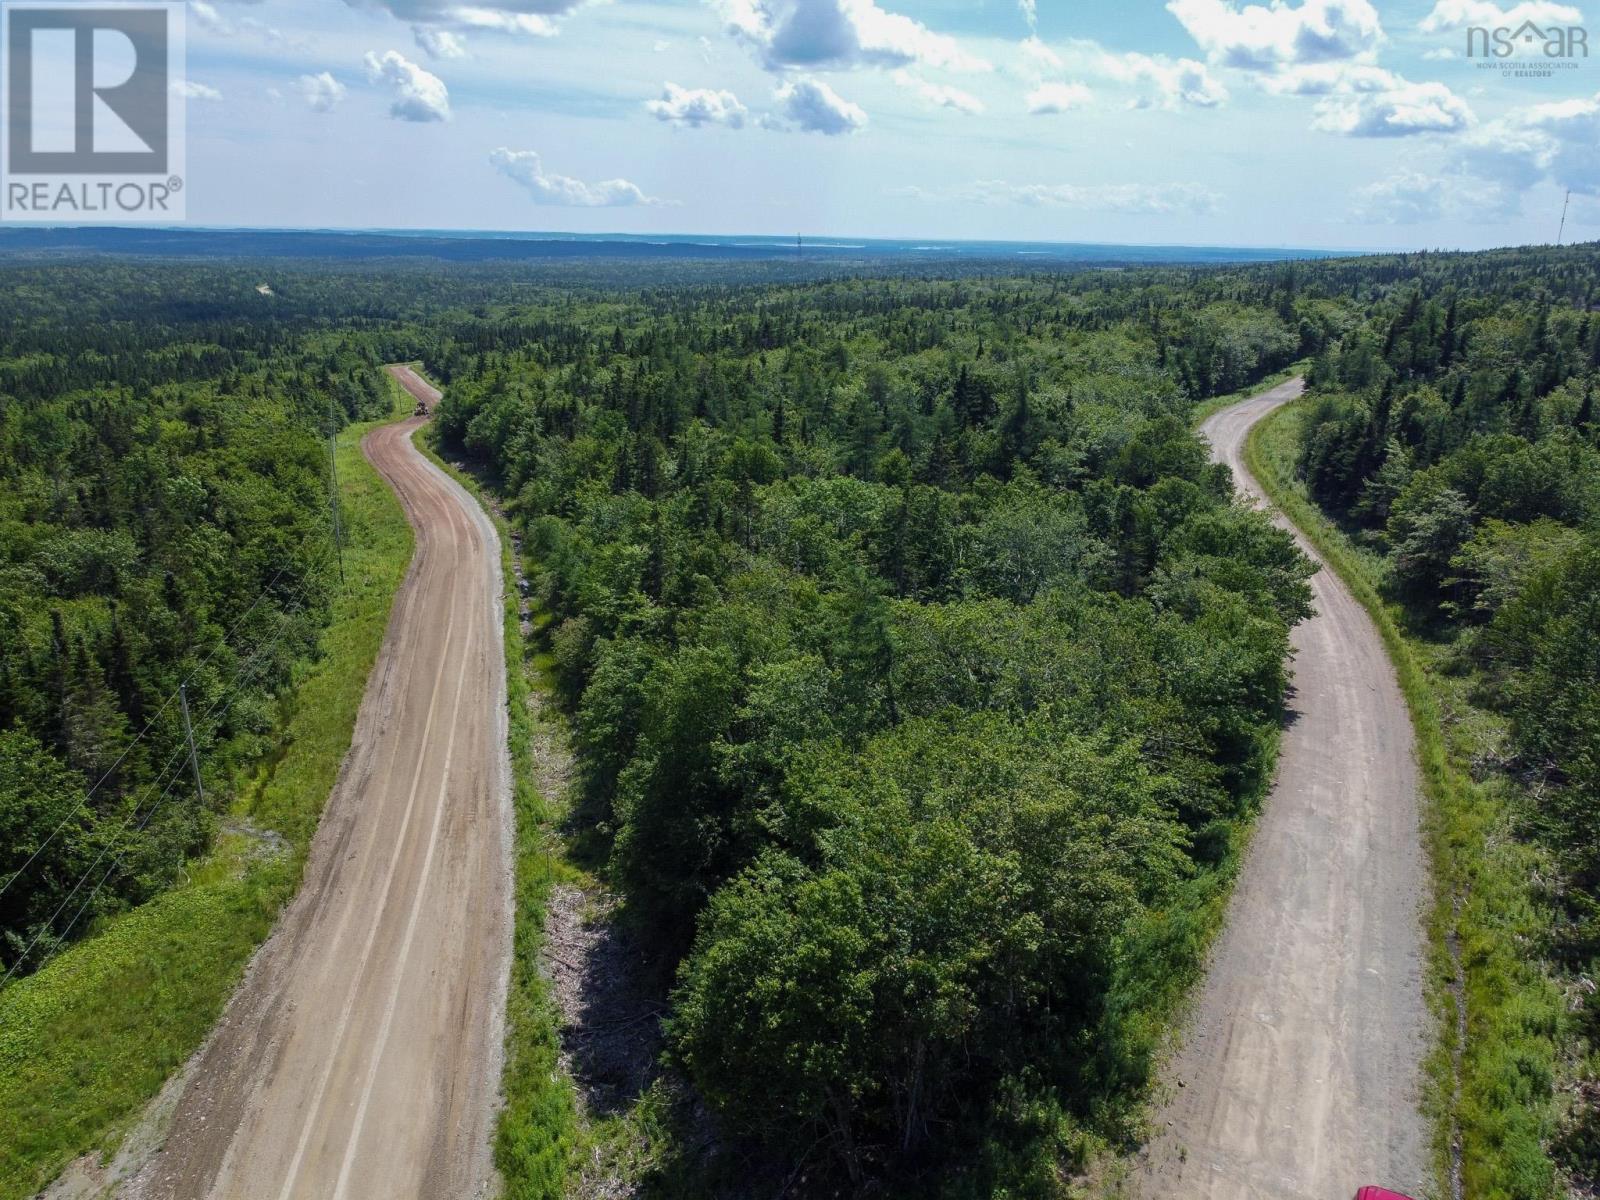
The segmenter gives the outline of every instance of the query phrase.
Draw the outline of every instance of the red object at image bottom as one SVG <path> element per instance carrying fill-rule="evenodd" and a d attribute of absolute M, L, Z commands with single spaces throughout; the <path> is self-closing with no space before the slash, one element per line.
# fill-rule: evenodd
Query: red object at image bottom
<path fill-rule="evenodd" d="M 1369 1186 L 1360 1188 L 1354 1200 L 1413 1200 L 1409 1197 L 1380 1187 Z"/>

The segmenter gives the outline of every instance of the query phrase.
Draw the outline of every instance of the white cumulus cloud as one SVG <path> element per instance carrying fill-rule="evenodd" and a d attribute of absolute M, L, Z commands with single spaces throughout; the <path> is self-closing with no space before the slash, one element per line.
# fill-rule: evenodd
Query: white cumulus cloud
<path fill-rule="evenodd" d="M 414 25 L 412 31 L 417 45 L 432 59 L 458 59 L 466 57 L 467 53 L 465 45 L 461 37 L 451 30 L 434 26 Z"/>
<path fill-rule="evenodd" d="M 1519 193 L 1494 181 L 1478 178 L 1453 168 L 1447 171 L 1428 174 L 1404 170 L 1357 190 L 1349 217 L 1357 223 L 1399 225 L 1429 224 L 1444 220 L 1456 220 L 1477 223 L 1498 223 L 1514 216 L 1520 201 Z"/>
<path fill-rule="evenodd" d="M 1379 15 L 1369 0 L 1305 0 L 1295 7 L 1277 0 L 1269 7 L 1250 3 L 1238 9 L 1231 0 L 1169 0 L 1167 6 L 1213 63 L 1246 70 L 1274 70 L 1284 66 L 1371 58 L 1385 40 Z"/>
<path fill-rule="evenodd" d="M 287 35 L 280 30 L 248 15 L 235 18 L 226 15 L 207 0 L 190 0 L 187 11 L 198 29 L 220 37 L 244 37 L 253 38 L 279 49 L 306 50 L 311 45 L 305 38 Z"/>
<path fill-rule="evenodd" d="M 174 82 L 171 86 L 172 93 L 188 100 L 217 101 L 222 100 L 222 93 L 215 88 L 194 80 L 182 80 Z"/>
<path fill-rule="evenodd" d="M 956 198 L 987 204 L 1015 204 L 1036 207 L 1062 208 L 1146 215 L 1181 213 L 1204 215 L 1215 211 L 1222 199 L 1215 191 L 1201 185 L 1189 183 L 1149 185 L 1141 184 L 1086 185 L 1064 184 L 1015 184 L 1004 181 L 987 180 L 978 182 L 955 193 Z"/>
<path fill-rule="evenodd" d="M 660 98 L 646 102 L 645 108 L 660 120 L 678 125 L 698 127 L 718 123 L 734 129 L 743 128 L 748 110 L 731 91 L 701 88 L 687 89 L 668 81 Z"/>
<path fill-rule="evenodd" d="M 1361 223 L 1412 224 L 1439 221 L 1444 215 L 1445 202 L 1449 194 L 1449 185 L 1444 178 L 1404 171 L 1357 190 L 1352 218 Z"/>
<path fill-rule="evenodd" d="M 1265 90 L 1279 95 L 1324 96 L 1388 92 L 1408 85 L 1404 79 L 1383 68 L 1361 64 L 1337 63 L 1333 64 L 1316 64 L 1291 68 L 1262 77 L 1260 83 Z"/>
<path fill-rule="evenodd" d="M 1222 83 L 1214 78 L 1203 64 L 1191 59 L 1174 60 L 1133 52 L 1124 54 L 1104 53 L 1100 68 L 1113 78 L 1126 83 L 1147 82 L 1155 86 L 1155 98 L 1138 101 L 1140 107 L 1156 104 L 1171 109 L 1187 106 L 1210 108 L 1219 106 L 1228 99 L 1228 91 Z"/>
<path fill-rule="evenodd" d="M 532 151 L 515 151 L 502 146 L 491 153 L 490 161 L 500 173 L 523 187 L 538 205 L 592 208 L 655 205 L 662 202 L 647 195 L 636 185 L 624 179 L 613 179 L 591 184 L 579 179 L 545 172 L 539 153 Z"/>
<path fill-rule="evenodd" d="M 559 30 L 557 19 L 569 15 L 585 5 L 590 0 L 474 0 L 464 3 L 459 0 L 345 0 L 352 7 L 365 9 L 378 8 L 412 25 L 450 30 L 481 29 L 543 37 L 554 36 Z"/>
<path fill-rule="evenodd" d="M 1059 55 L 1035 35 L 1024 40 L 1020 47 L 1025 61 L 1038 68 L 1059 70 L 1063 65 L 1063 61 Z"/>
<path fill-rule="evenodd" d="M 1214 108 L 1228 101 L 1229 91 L 1204 63 L 1190 58 L 1178 58 L 1134 52 L 1113 52 L 1092 39 L 1069 39 L 1052 48 L 1035 38 L 1022 42 L 1023 74 L 1031 77 L 1036 86 L 1054 73 L 1066 72 L 1112 80 L 1137 91 L 1131 107 L 1177 109 L 1185 106 Z"/>
<path fill-rule="evenodd" d="M 930 82 L 904 69 L 894 72 L 893 78 L 898 85 L 914 93 L 930 106 L 949 109 L 969 115 L 976 115 L 985 111 L 985 106 L 981 100 L 967 92 L 950 85 Z"/>
<path fill-rule="evenodd" d="M 296 88 L 304 101 L 313 112 L 325 113 L 333 110 L 346 96 L 346 87 L 329 72 L 302 75 L 296 81 Z"/>
<path fill-rule="evenodd" d="M 1027 100 L 1028 111 L 1034 115 L 1059 114 L 1086 107 L 1093 103 L 1093 94 L 1088 87 L 1080 83 L 1044 83 L 1029 93 Z"/>
<path fill-rule="evenodd" d="M 450 9 L 443 17 L 453 28 L 468 30 L 485 30 L 537 37 L 554 37 L 560 28 L 552 17 L 538 12 L 508 11 L 502 8 L 485 6 L 463 6 Z"/>
<path fill-rule="evenodd" d="M 231 32 L 231 26 L 213 5 L 206 0 L 189 0 L 187 12 L 199 27 L 208 31 L 225 34 Z"/>
<path fill-rule="evenodd" d="M 768 125 L 833 136 L 853 133 L 867 125 L 868 117 L 863 109 L 840 96 L 826 83 L 808 76 L 785 84 L 775 91 L 774 97 L 779 107 L 780 118 Z"/>
<path fill-rule="evenodd" d="M 1446 32 L 1473 26 L 1516 28 L 1528 20 L 1542 26 L 1549 24 L 1576 25 L 1583 21 L 1583 13 L 1573 6 L 1544 0 L 1531 0 L 1506 8 L 1486 0 L 1439 0 L 1420 24 L 1419 29 L 1426 33 Z"/>
<path fill-rule="evenodd" d="M 1540 105 L 1516 114 L 1518 122 L 1537 137 L 1540 143 L 1534 152 L 1536 161 L 1555 182 L 1585 196 L 1600 196 L 1600 92 L 1589 98 L 1579 98 Z"/>
<path fill-rule="evenodd" d="M 1413 83 L 1397 78 L 1392 88 L 1332 96 L 1318 103 L 1313 123 L 1315 129 L 1355 137 L 1399 137 L 1423 134 L 1455 134 L 1468 129 L 1476 123 L 1470 107 L 1444 84 L 1433 82 Z"/>
<path fill-rule="evenodd" d="M 1521 195 L 1542 184 L 1569 190 L 1580 196 L 1600 199 L 1600 92 L 1590 97 L 1557 101 L 1516 109 L 1470 133 L 1456 145 L 1453 169 L 1501 190 L 1509 197 L 1505 209 L 1512 214 L 1520 208 Z"/>
<path fill-rule="evenodd" d="M 446 121 L 450 116 L 448 92 L 443 80 L 391 49 L 380 57 L 370 50 L 363 59 L 370 82 L 387 86 L 393 95 L 389 113 L 396 119 L 414 122 Z"/>
<path fill-rule="evenodd" d="M 936 33 L 912 18 L 883 9 L 873 0 L 715 0 L 734 36 L 755 49 L 768 69 L 807 68 L 845 69 L 862 66 L 901 67 L 916 64 L 958 70 L 987 70 L 990 64 L 965 50 L 955 38 Z"/>

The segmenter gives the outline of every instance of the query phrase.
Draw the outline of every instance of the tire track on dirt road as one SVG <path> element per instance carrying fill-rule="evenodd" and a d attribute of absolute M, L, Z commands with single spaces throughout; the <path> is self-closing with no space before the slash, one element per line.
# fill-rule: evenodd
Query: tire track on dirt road
<path fill-rule="evenodd" d="M 397 494 L 416 533 L 416 549 L 365 694 L 353 741 L 311 847 L 300 891 L 260 951 L 211 1038 L 192 1063 L 166 1144 L 126 1190 L 141 1200 L 286 1197 L 479 1197 L 496 1191 L 491 1146 L 499 1087 L 511 929 L 511 842 L 499 546 L 493 524 L 469 495 L 424 458 L 409 440 L 422 421 L 414 418 L 373 431 L 362 449 Z M 439 395 L 409 369 L 394 369 L 396 380 L 431 406 Z"/>
<path fill-rule="evenodd" d="M 1420 1195 L 1430 1186 L 1428 1128 L 1419 1110 L 1423 1059 L 1432 1033 L 1424 996 L 1426 866 L 1420 831 L 1420 787 L 1409 715 L 1376 627 L 1339 579 L 1326 567 L 1311 581 L 1316 615 L 1295 629 L 1292 690 L 1275 783 L 1261 815 L 1180 1047 L 1164 1071 L 1169 1092 L 1155 1117 L 1156 1137 L 1135 1168 L 1134 1192 L 1163 1200 L 1345 1200 L 1369 1182 Z M 1242 462 L 1245 439 L 1255 423 L 1302 392 L 1296 380 L 1216 413 L 1201 427 L 1216 460 L 1231 467 L 1239 490 L 1263 505 L 1267 499 Z"/>

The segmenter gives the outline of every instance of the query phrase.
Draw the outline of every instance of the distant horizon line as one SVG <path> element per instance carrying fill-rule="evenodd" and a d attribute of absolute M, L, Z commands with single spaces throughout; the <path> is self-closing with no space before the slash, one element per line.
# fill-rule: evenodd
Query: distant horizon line
<path fill-rule="evenodd" d="M 360 234 L 405 237 L 437 235 L 491 239 L 513 238 L 552 240 L 678 241 L 750 239 L 783 244 L 803 238 L 807 244 L 839 242 L 901 244 L 911 242 L 944 243 L 973 246 L 1071 246 L 1122 247 L 1147 250 L 1188 249 L 1299 252 L 1321 255 L 1355 255 L 1438 252 L 1474 252 L 1456 247 L 1425 248 L 1337 247 L 1268 243 L 1181 241 L 1149 242 L 1083 239 L 947 236 L 928 234 L 884 234 L 707 232 L 633 232 L 617 230 L 593 231 L 434 226 L 213 224 L 200 222 L 178 224 L 95 222 L 0 222 L 0 231 L 75 231 L 108 230 L 134 232 Z"/>
<path fill-rule="evenodd" d="M 0 237 L 31 233 L 75 233 L 360 236 L 412 239 L 432 237 L 463 241 L 517 241 L 676 245 L 705 244 L 733 249 L 746 242 L 750 248 L 773 249 L 801 245 L 808 249 L 839 251 L 877 246 L 933 252 L 961 248 L 1123 249 L 1146 252 L 1177 251 L 1237 252 L 1285 259 L 1377 256 L 1404 254 L 1466 254 L 1530 248 L 1563 248 L 1596 243 L 1600 238 L 1565 242 L 1529 242 L 1470 248 L 1456 246 L 1336 247 L 1262 243 L 1093 241 L 1041 238 L 945 237 L 930 235 L 864 235 L 821 233 L 733 233 L 586 231 L 428 226 L 273 225 L 185 223 L 177 225 L 100 222 L 60 223 L 0 222 Z"/>
<path fill-rule="evenodd" d="M 433 234 L 468 237 L 510 237 L 585 240 L 638 240 L 751 239 L 788 245 L 801 238 L 807 243 L 897 243 L 920 242 L 966 245 L 1016 245 L 1124 247 L 1142 249 L 1232 249 L 1262 251 L 1301 251 L 1320 254 L 1396 253 L 1401 251 L 1354 248 L 1334 248 L 1299 245 L 1188 241 L 1184 242 L 1144 242 L 1080 239 L 969 237 L 915 234 L 883 235 L 824 233 L 675 232 L 579 231 L 418 226 L 408 227 L 378 226 L 235 226 L 203 225 L 163 226 L 161 228 L 227 232 L 361 233 L 406 236 Z"/>

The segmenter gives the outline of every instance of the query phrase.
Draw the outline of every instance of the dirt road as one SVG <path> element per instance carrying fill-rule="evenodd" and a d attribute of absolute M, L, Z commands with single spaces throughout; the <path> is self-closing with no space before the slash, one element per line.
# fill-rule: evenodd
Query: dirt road
<path fill-rule="evenodd" d="M 426 404 L 430 412 L 441 398 L 442 393 L 408 365 L 397 365 L 386 368 L 392 377 L 415 399 Z"/>
<path fill-rule="evenodd" d="M 1136 1172 L 1136 1192 L 1165 1200 L 1350 1200 L 1359 1185 L 1374 1183 L 1421 1196 L 1429 1182 L 1427 1130 L 1418 1110 L 1421 1068 L 1431 1029 L 1423 998 L 1425 865 L 1419 831 L 1419 788 L 1409 716 L 1374 625 L 1337 577 L 1325 569 L 1312 580 L 1317 615 L 1295 631 L 1291 721 L 1284 731 L 1278 777 L 1259 823 L 1182 1048 L 1167 1068 L 1168 1099 L 1156 1118 L 1157 1137 Z M 1295 381 L 1217 413 L 1201 429 L 1217 459 L 1230 465 L 1241 490 L 1265 501 L 1240 459 L 1250 426 L 1302 391 Z"/>
<path fill-rule="evenodd" d="M 469 495 L 419 455 L 409 439 L 420 422 L 413 420 L 381 428 L 366 437 L 362 450 L 399 495 L 416 533 L 416 554 L 395 603 L 381 654 L 367 687 L 353 743 L 314 840 L 301 890 L 260 952 L 214 1034 L 193 1064 L 166 1145 L 129 1187 L 130 1196 L 187 1200 L 209 1197 L 273 1200 L 483 1196 L 495 1189 L 490 1144 L 498 1090 L 511 919 L 509 800 L 499 550 L 495 528 Z"/>

